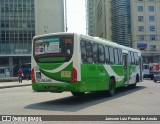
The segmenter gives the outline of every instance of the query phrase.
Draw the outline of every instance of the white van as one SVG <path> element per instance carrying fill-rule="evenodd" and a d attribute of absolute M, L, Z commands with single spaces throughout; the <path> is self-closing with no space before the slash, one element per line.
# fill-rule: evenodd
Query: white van
<path fill-rule="evenodd" d="M 150 78 L 150 68 L 149 64 L 143 64 L 143 77 L 146 78 Z"/>
<path fill-rule="evenodd" d="M 0 78 L 10 77 L 10 71 L 9 67 L 0 67 Z"/>

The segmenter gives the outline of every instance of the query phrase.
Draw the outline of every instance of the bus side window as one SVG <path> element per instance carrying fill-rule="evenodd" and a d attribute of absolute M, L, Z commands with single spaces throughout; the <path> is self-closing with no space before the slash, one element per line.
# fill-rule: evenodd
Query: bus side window
<path fill-rule="evenodd" d="M 82 63 L 86 63 L 86 58 L 87 60 L 86 55 L 86 42 L 85 41 L 81 41 L 80 46 L 81 44 L 81 55 Z"/>
<path fill-rule="evenodd" d="M 132 60 L 131 64 L 133 64 L 134 66 L 135 62 L 134 54 L 135 53 L 131 52 L 131 56 Z"/>
<path fill-rule="evenodd" d="M 119 64 L 122 65 L 122 50 L 118 49 L 119 57 Z"/>
<path fill-rule="evenodd" d="M 118 49 L 115 48 L 114 50 L 115 60 L 115 64 L 119 65 L 117 64 L 119 64 L 119 60 Z"/>
<path fill-rule="evenodd" d="M 93 63 L 93 58 L 92 47 L 92 43 L 87 41 L 86 44 L 86 51 L 87 63 Z"/>
<path fill-rule="evenodd" d="M 105 52 L 106 64 L 109 64 L 110 63 L 109 56 L 109 50 L 108 46 L 105 46 Z"/>
<path fill-rule="evenodd" d="M 129 59 L 129 63 L 131 64 L 132 62 L 131 53 L 130 51 L 128 55 Z"/>
<path fill-rule="evenodd" d="M 138 53 L 134 53 L 135 63 L 137 65 L 139 65 L 139 62 Z"/>
<path fill-rule="evenodd" d="M 110 63 L 114 64 L 115 60 L 114 62 L 114 52 L 112 47 L 109 47 L 110 59 Z"/>
<path fill-rule="evenodd" d="M 99 63 L 105 63 L 105 57 L 104 46 L 102 45 L 98 45 L 98 54 L 99 56 L 98 57 Z"/>
<path fill-rule="evenodd" d="M 98 48 L 97 44 L 93 43 L 93 59 L 94 63 L 98 63 Z"/>

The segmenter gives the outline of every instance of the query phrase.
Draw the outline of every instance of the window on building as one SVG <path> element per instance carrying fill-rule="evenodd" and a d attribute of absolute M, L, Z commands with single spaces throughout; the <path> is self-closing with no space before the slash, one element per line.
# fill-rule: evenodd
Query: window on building
<path fill-rule="evenodd" d="M 139 26 L 138 29 L 138 31 L 144 32 L 144 26 Z"/>
<path fill-rule="evenodd" d="M 140 41 L 144 41 L 144 35 L 140 35 L 138 36 Z"/>
<path fill-rule="evenodd" d="M 156 51 L 156 45 L 150 45 L 150 51 Z"/>
<path fill-rule="evenodd" d="M 155 17 L 153 16 L 149 16 L 149 20 L 150 22 L 154 22 L 155 21 Z"/>
<path fill-rule="evenodd" d="M 143 6 L 139 6 L 137 7 L 138 11 L 139 12 L 143 12 Z"/>
<path fill-rule="evenodd" d="M 155 26 L 150 26 L 149 29 L 151 31 L 155 31 Z"/>
<path fill-rule="evenodd" d="M 138 20 L 139 22 L 143 22 L 144 21 L 143 16 L 138 16 Z"/>
<path fill-rule="evenodd" d="M 154 12 L 154 6 L 149 6 L 149 12 Z"/>
<path fill-rule="evenodd" d="M 155 35 L 151 35 L 149 36 L 150 40 L 156 40 L 156 39 Z"/>

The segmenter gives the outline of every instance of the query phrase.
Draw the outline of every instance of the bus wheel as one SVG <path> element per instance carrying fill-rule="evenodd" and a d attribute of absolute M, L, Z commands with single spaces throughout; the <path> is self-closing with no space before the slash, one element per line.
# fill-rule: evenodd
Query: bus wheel
<path fill-rule="evenodd" d="M 108 94 L 110 97 L 114 95 L 115 94 L 116 84 L 114 80 L 114 79 L 111 78 L 109 83 L 109 87 Z"/>
<path fill-rule="evenodd" d="M 80 97 L 84 96 L 85 92 L 71 92 L 73 96 Z"/>

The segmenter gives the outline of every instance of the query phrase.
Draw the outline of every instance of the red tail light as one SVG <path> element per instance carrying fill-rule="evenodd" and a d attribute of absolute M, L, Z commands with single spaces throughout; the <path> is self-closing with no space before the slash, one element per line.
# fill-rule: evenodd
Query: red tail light
<path fill-rule="evenodd" d="M 36 82 L 34 70 L 34 69 L 33 67 L 31 72 L 32 82 Z"/>
<path fill-rule="evenodd" d="M 77 71 L 73 66 L 72 72 L 71 83 L 76 83 L 77 81 Z"/>

